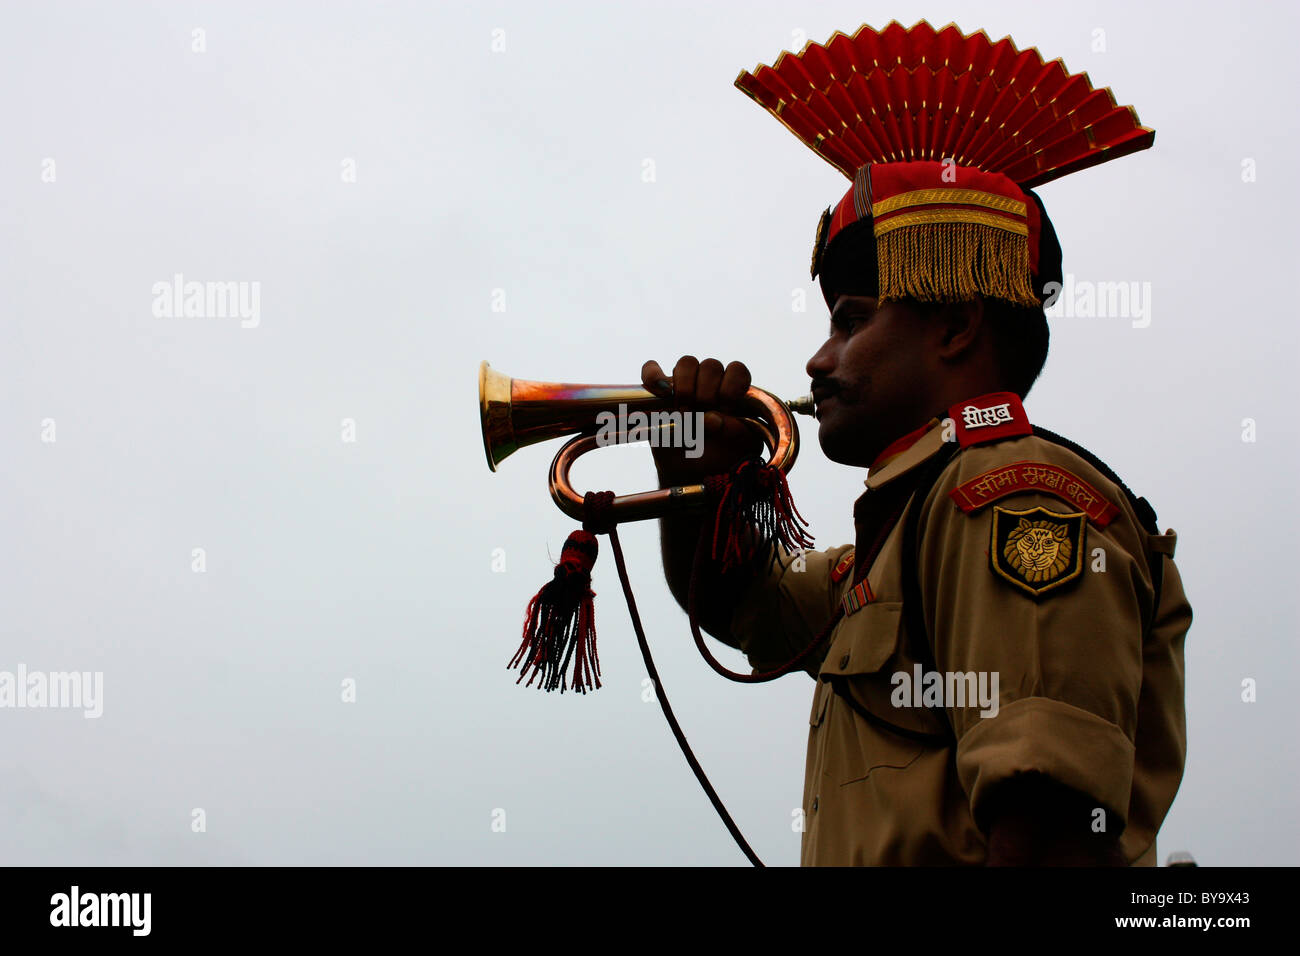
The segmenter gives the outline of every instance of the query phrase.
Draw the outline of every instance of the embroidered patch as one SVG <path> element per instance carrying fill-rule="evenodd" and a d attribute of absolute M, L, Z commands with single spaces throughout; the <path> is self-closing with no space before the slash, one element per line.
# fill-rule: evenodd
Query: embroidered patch
<path fill-rule="evenodd" d="M 841 559 L 832 570 L 830 575 L 832 583 L 838 583 L 847 575 L 852 568 L 854 563 L 855 549 L 850 549 Z"/>
<path fill-rule="evenodd" d="M 1032 428 L 1018 396 L 1010 392 L 997 392 L 988 394 L 951 406 L 948 412 L 956 438 L 961 448 L 1032 434 Z"/>
<path fill-rule="evenodd" d="M 994 573 L 1037 598 L 1079 577 L 1082 573 L 1087 517 L 1083 512 L 1060 514 L 1041 507 L 1020 511 L 994 506 L 990 547 L 990 559 Z"/>
<path fill-rule="evenodd" d="M 1049 494 L 1063 500 L 1084 512 L 1099 527 L 1104 527 L 1110 523 L 1120 510 L 1088 483 L 1065 468 L 1043 462 L 1025 460 L 1012 463 L 989 470 L 963 483 L 948 494 L 963 512 L 970 513 L 1008 495 L 1029 492 Z"/>

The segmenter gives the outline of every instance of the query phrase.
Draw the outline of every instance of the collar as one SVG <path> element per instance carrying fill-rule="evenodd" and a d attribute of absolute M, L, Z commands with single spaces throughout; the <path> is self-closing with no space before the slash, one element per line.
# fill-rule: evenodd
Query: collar
<path fill-rule="evenodd" d="M 891 443 L 874 462 L 864 483 L 868 489 L 874 490 L 913 470 L 939 452 L 946 442 L 957 441 L 961 448 L 1032 434 L 1032 428 L 1019 397 L 1011 392 L 995 392 L 975 397 L 949 407 L 945 420 L 934 417 L 929 423 Z"/>
<path fill-rule="evenodd" d="M 949 431 L 937 417 L 920 430 L 920 434 L 912 433 L 887 448 L 870 470 L 868 477 L 864 483 L 867 489 L 875 490 L 916 468 L 941 450 L 945 443 L 944 433 Z M 890 451 L 906 439 L 910 441 L 900 450 Z"/>
<path fill-rule="evenodd" d="M 939 421 L 937 418 L 932 418 L 926 424 L 889 444 L 877 457 L 875 461 L 869 466 L 869 471 L 874 472 L 883 467 L 890 461 L 908 449 Z"/>

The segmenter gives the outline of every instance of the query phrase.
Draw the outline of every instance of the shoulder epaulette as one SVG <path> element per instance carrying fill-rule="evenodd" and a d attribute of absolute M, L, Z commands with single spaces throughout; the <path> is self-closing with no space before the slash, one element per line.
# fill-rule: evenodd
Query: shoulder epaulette
<path fill-rule="evenodd" d="M 832 570 L 830 575 L 832 583 L 839 583 L 851 570 L 854 563 L 855 553 L 855 549 L 850 549 L 840 560 Z"/>
<path fill-rule="evenodd" d="M 1033 430 L 1019 397 L 1012 392 L 997 392 L 985 394 L 949 407 L 948 414 L 955 427 L 955 437 L 960 448 L 1032 434 Z"/>

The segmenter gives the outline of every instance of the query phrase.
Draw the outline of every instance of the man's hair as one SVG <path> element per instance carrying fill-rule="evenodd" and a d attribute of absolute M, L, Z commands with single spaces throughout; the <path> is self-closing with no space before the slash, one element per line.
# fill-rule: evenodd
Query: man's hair
<path fill-rule="evenodd" d="M 1014 392 L 1023 399 L 1036 381 L 1045 363 L 1049 345 L 1049 326 L 1042 307 L 1017 305 L 1000 299 L 986 298 L 984 302 L 985 319 L 988 323 L 999 365 L 999 370 L 1008 390 Z"/>

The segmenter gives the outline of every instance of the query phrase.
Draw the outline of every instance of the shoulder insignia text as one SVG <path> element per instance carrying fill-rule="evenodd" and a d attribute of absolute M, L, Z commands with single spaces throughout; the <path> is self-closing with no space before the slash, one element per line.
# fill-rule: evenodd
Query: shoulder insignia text
<path fill-rule="evenodd" d="M 987 471 L 963 483 L 948 494 L 962 512 L 971 513 L 995 501 L 1012 494 L 1037 493 L 1052 495 L 1078 508 L 1098 527 L 1106 527 L 1119 512 L 1119 508 L 1088 483 L 1068 470 L 1059 466 L 1037 461 L 1020 461 Z"/>
<path fill-rule="evenodd" d="M 1005 580 L 1037 598 L 1079 577 L 1082 573 L 1087 517 L 1083 512 L 1060 514 L 1041 507 L 1020 511 L 994 506 L 989 554 L 993 571 Z"/>
<path fill-rule="evenodd" d="M 1033 429 L 1018 396 L 1010 392 L 997 392 L 988 394 L 951 406 L 948 411 L 949 419 L 952 423 L 955 438 L 961 448 L 1024 436 L 1032 434 Z"/>

